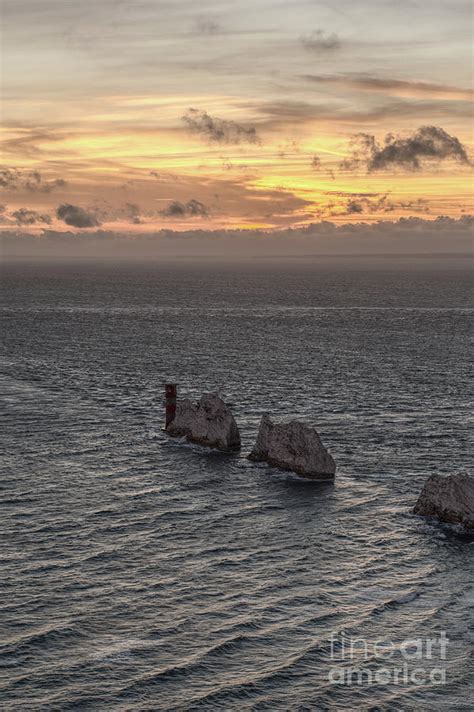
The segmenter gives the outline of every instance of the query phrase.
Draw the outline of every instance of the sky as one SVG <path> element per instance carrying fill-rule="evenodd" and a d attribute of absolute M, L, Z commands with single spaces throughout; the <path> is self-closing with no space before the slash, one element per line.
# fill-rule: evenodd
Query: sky
<path fill-rule="evenodd" d="M 464 227 L 472 206 L 472 7 L 466 0 L 331 0 L 232 0 L 2 0 L 2 138 L 0 180 L 0 228 L 9 235 L 98 234 L 151 235 L 163 230 L 188 234 L 204 230 L 229 235 L 234 231 L 264 232 L 298 230 L 306 236 L 310 225 L 350 226 L 358 223 L 385 224 L 416 217 L 418 226 L 444 215 Z"/>

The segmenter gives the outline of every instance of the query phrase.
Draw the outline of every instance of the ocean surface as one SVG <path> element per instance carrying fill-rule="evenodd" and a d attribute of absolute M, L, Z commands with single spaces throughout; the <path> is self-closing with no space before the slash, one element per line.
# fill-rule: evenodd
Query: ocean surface
<path fill-rule="evenodd" d="M 387 259 L 376 268 L 340 262 L 233 265 L 10 265 L 1 274 L 1 430 L 2 434 L 0 586 L 0 709 L 5 710 L 422 710 L 471 710 L 473 693 L 472 622 L 474 595 L 472 538 L 460 531 L 413 515 L 412 508 L 427 476 L 467 471 L 470 465 L 469 343 L 472 333 L 472 272 L 467 268 L 416 261 L 394 268 Z M 311 483 L 246 459 L 265 410 L 278 419 L 301 418 L 314 423 L 338 464 L 335 483 Z M 169 439 L 163 433 L 163 383 L 176 380 L 180 394 L 195 397 L 206 391 L 218 391 L 232 407 L 243 435 L 242 453 L 228 456 Z M 428 638 L 439 640 L 444 631 L 448 639 L 443 657 L 441 643 L 415 657 Z M 375 642 L 382 641 L 386 656 L 375 655 Z"/>

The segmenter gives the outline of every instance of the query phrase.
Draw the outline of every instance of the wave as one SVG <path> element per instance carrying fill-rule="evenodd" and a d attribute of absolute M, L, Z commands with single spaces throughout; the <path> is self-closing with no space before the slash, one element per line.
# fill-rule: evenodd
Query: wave
<path fill-rule="evenodd" d="M 71 621 L 64 622 L 51 626 L 45 626 L 39 629 L 34 629 L 6 640 L 6 642 L 0 646 L 0 655 L 14 654 L 26 649 L 34 647 L 39 647 L 46 648 L 50 645 L 55 644 L 60 640 L 78 636 L 78 627 Z"/>
<path fill-rule="evenodd" d="M 392 599 L 387 600 L 381 605 L 373 609 L 373 614 L 378 614 L 383 612 L 387 610 L 396 608 L 399 606 L 410 603 L 417 599 L 421 595 L 420 591 L 413 590 Z"/>

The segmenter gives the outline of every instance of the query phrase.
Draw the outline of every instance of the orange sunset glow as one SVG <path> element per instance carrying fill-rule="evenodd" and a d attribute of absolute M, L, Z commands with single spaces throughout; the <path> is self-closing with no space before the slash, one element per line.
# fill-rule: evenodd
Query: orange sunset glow
<path fill-rule="evenodd" d="M 464 3 L 435 3 L 428 19 L 414 10 L 414 28 L 405 25 L 403 13 L 393 3 L 360 3 L 352 14 L 348 2 L 331 6 L 296 2 L 288 9 L 276 3 L 260 3 L 257 27 L 252 20 L 250 3 L 242 2 L 226 7 L 212 1 L 201 14 L 192 3 L 130 2 L 34 2 L 4 2 L 2 170 L 2 230 L 40 234 L 45 230 L 110 230 L 134 234 L 153 231 L 303 228 L 318 221 L 375 223 L 414 215 L 430 221 L 440 215 L 458 218 L 470 212 L 472 201 L 472 96 L 469 65 L 470 45 Z"/>

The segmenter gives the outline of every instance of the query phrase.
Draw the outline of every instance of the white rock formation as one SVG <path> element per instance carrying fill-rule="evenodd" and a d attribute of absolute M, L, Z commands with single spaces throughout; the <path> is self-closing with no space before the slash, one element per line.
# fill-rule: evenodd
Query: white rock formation
<path fill-rule="evenodd" d="M 434 474 L 428 478 L 419 497 L 414 509 L 415 513 L 424 516 L 435 516 L 443 522 L 458 523 L 469 529 L 474 528 L 474 478 L 466 474 L 456 474 L 445 477 Z"/>
<path fill-rule="evenodd" d="M 307 424 L 294 420 L 284 424 L 274 424 L 268 415 L 264 414 L 261 421 L 258 436 L 254 447 L 248 458 L 257 461 L 264 461 L 273 466 L 293 471 L 302 476 L 313 479 L 322 480 L 333 478 L 336 470 L 336 465 L 332 457 L 324 447 L 316 430 Z"/>
<path fill-rule="evenodd" d="M 232 413 L 227 406 L 216 394 L 204 394 L 198 403 L 194 404 L 188 399 L 178 400 L 175 419 L 167 426 L 166 431 L 170 436 L 177 437 L 185 436 L 188 441 L 223 450 L 234 450 L 240 448 L 240 434 Z"/>

